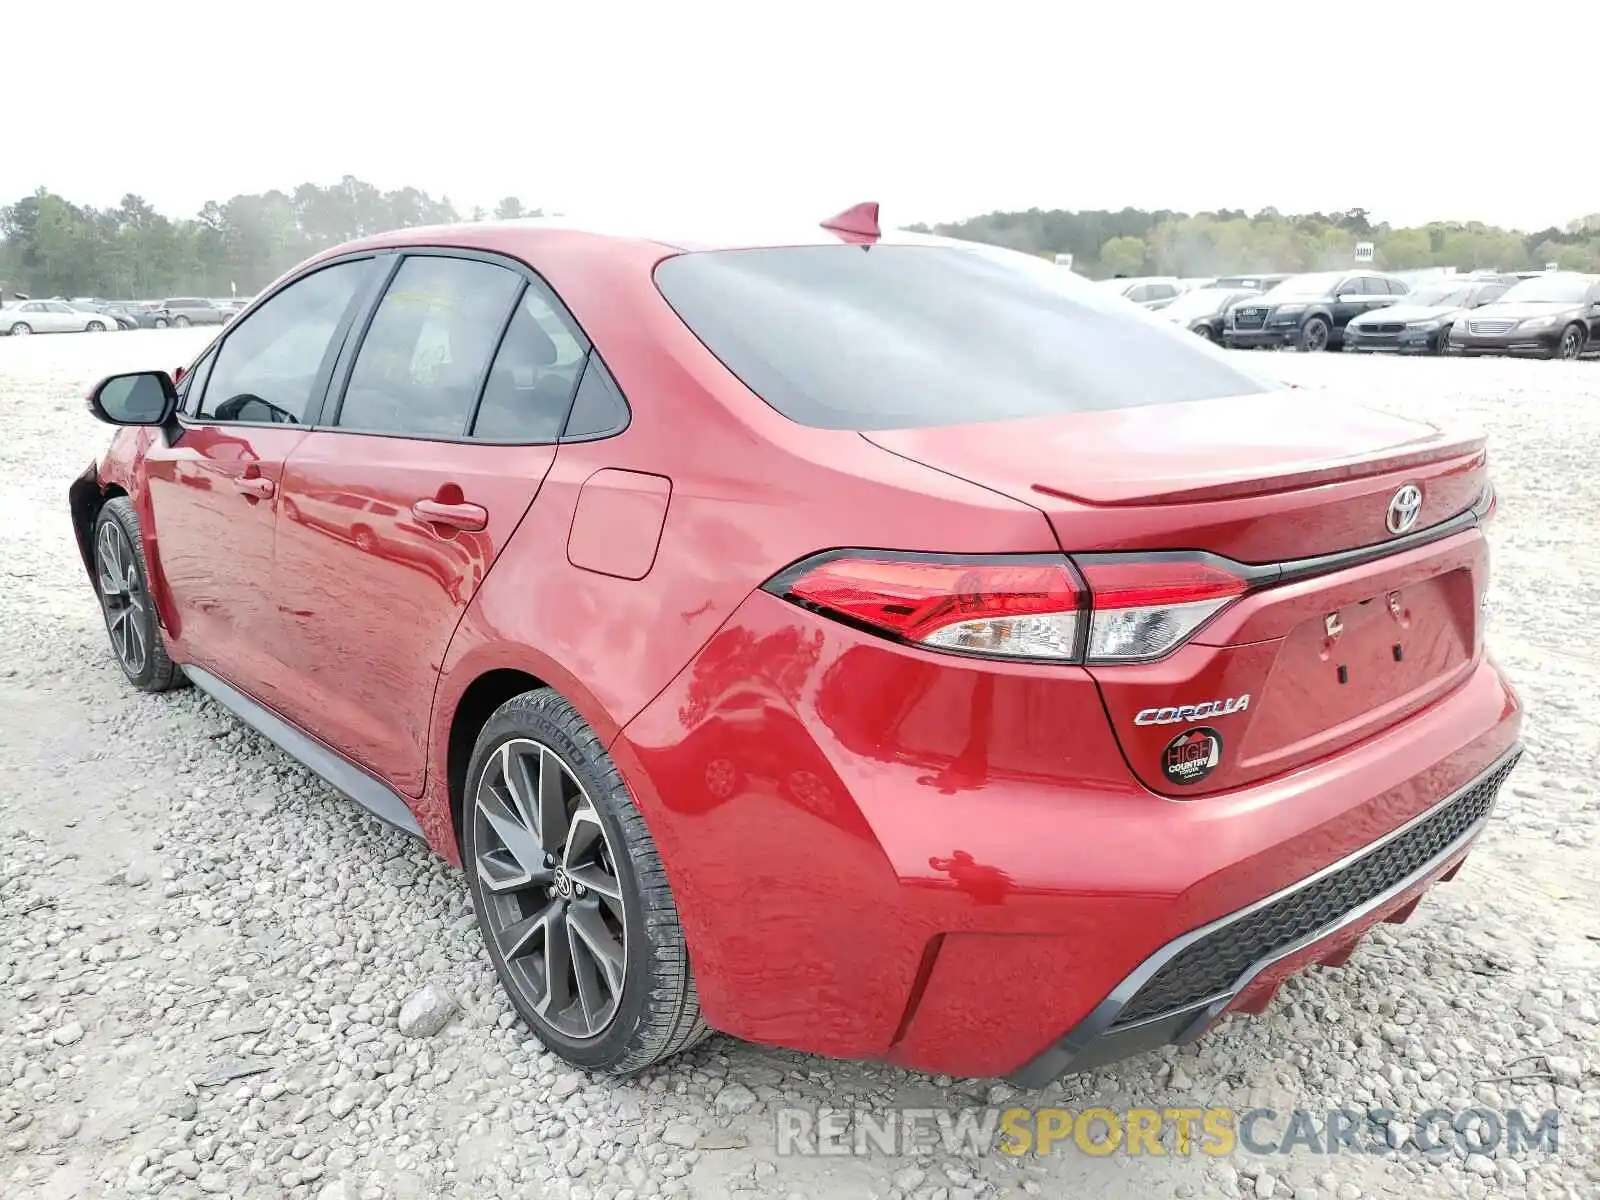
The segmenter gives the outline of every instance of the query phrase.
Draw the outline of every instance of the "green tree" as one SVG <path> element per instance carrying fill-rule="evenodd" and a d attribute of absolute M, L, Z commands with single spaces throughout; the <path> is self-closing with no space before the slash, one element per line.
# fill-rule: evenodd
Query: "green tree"
<path fill-rule="evenodd" d="M 1102 264 L 1114 275 L 1136 275 L 1142 272 L 1146 257 L 1146 244 L 1141 238 L 1134 236 L 1118 236 L 1107 240 L 1100 248 L 1099 256 Z"/>

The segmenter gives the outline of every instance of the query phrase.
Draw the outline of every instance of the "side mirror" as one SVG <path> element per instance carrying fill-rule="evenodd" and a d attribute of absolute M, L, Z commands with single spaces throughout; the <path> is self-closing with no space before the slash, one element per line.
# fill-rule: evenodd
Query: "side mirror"
<path fill-rule="evenodd" d="M 176 386 L 166 372 L 138 372 L 110 376 L 100 382 L 89 394 L 88 403 L 91 412 L 101 421 L 120 426 L 163 426 L 172 420 L 177 408 Z"/>

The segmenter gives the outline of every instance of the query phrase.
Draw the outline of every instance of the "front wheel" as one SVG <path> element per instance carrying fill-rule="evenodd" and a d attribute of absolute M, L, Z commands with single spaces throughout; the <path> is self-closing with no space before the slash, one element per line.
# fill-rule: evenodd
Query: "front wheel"
<path fill-rule="evenodd" d="M 11 328 L 10 332 L 12 336 L 25 336 L 29 335 L 33 332 L 30 326 L 24 322 L 17 322 Z"/>
<path fill-rule="evenodd" d="M 97 589 L 114 655 L 128 680 L 139 690 L 162 693 L 186 681 L 166 653 L 150 592 L 138 517 L 127 497 L 114 497 L 101 508 L 94 526 L 94 558 Z"/>
<path fill-rule="evenodd" d="M 489 957 L 517 1012 L 547 1047 L 575 1066 L 621 1074 L 638 1072 L 687 1048 L 706 1035 L 681 925 L 656 846 L 615 765 L 597 736 L 570 705 L 550 688 L 540 688 L 510 699 L 492 715 L 479 735 L 467 776 L 462 842 L 469 886 Z"/>
<path fill-rule="evenodd" d="M 186 328 L 190 326 L 191 322 L 188 317 L 180 315 L 174 319 L 173 323 L 175 327 L 182 328 Z"/>
<path fill-rule="evenodd" d="M 1328 324 L 1322 317 L 1313 317 L 1303 325 L 1297 347 L 1304 352 L 1320 352 L 1327 349 L 1329 342 L 1330 329 Z"/>
<path fill-rule="evenodd" d="M 86 326 L 86 332 L 98 333 L 106 331 L 106 327 L 101 321 L 89 321 Z"/>
<path fill-rule="evenodd" d="M 1201 339 L 1210 342 L 1214 342 L 1216 338 L 1212 330 L 1208 325 L 1201 324 L 1194 327 L 1193 332 L 1197 334 Z"/>
<path fill-rule="evenodd" d="M 1560 359 L 1569 361 L 1578 359 L 1583 352 L 1586 340 L 1586 333 L 1582 326 L 1575 323 L 1566 328 L 1563 332 L 1557 347 L 1556 356 Z"/>
<path fill-rule="evenodd" d="M 1450 355 L 1450 346 L 1451 326 L 1446 326 L 1441 328 L 1436 335 L 1432 348 L 1434 354 L 1442 356 Z"/>

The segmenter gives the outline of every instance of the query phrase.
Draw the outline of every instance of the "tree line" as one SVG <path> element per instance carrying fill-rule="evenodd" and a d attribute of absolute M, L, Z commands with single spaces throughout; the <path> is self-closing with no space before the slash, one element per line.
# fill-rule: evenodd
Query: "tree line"
<path fill-rule="evenodd" d="M 479 207 L 463 214 L 449 200 L 409 187 L 386 191 L 349 176 L 328 187 L 306 182 L 288 192 L 277 190 L 206 203 L 194 217 L 174 219 L 158 212 L 140 196 L 128 193 L 115 207 L 81 206 L 43 187 L 0 210 L 0 287 L 34 296 L 94 296 L 133 299 L 189 294 L 208 296 L 250 295 L 312 253 L 351 239 L 400 227 L 483 219 L 492 215 Z M 543 215 L 508 196 L 492 210 L 497 219 Z"/>
<path fill-rule="evenodd" d="M 1356 244 L 1371 241 L 1377 269 L 1398 270 L 1451 266 L 1461 270 L 1492 269 L 1507 271 L 1541 269 L 1552 261 L 1565 270 L 1600 272 L 1600 212 L 1579 218 L 1563 227 L 1526 232 L 1471 222 L 1437 222 L 1421 226 L 1399 227 L 1373 222 L 1365 209 L 1286 216 L 1269 207 L 1251 215 L 1242 210 L 1189 213 L 1125 208 L 1119 211 L 1029 210 L 1025 212 L 1000 212 L 930 227 L 934 233 L 997 244 L 1047 257 L 1070 252 L 1074 271 L 1094 277 L 1149 274 L 1195 277 L 1254 272 L 1297 272 L 1353 266 Z"/>
<path fill-rule="evenodd" d="M 0 208 L 0 287 L 25 294 L 149 298 L 178 294 L 249 295 L 308 255 L 344 241 L 392 228 L 459 221 L 543 215 L 511 196 L 493 208 L 462 212 L 448 200 L 410 187 L 386 191 L 349 176 L 327 187 L 312 183 L 206 203 L 194 217 L 170 218 L 133 193 L 107 209 L 80 205 L 44 188 Z M 933 232 L 996 244 L 1047 257 L 1070 252 L 1074 270 L 1092 277 L 1147 274 L 1203 276 L 1227 273 L 1317 270 L 1351 265 L 1357 242 L 1373 242 L 1375 266 L 1393 270 L 1440 266 L 1526 270 L 1554 262 L 1563 269 L 1600 272 L 1600 213 L 1531 233 L 1473 222 L 1441 222 L 1407 228 L 1372 222 L 1364 209 L 1285 216 L 1271 207 L 1251 215 L 1240 209 L 1194 213 L 1126 208 L 1120 210 L 999 212 L 930 227 Z"/>

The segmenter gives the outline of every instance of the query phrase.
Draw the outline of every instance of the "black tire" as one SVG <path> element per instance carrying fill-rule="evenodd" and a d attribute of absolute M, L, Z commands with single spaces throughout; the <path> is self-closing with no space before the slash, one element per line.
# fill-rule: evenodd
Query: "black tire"
<path fill-rule="evenodd" d="M 86 325 L 86 332 L 100 333 L 106 331 L 106 327 L 101 321 L 89 321 Z"/>
<path fill-rule="evenodd" d="M 1320 352 L 1326 350 L 1331 346 L 1330 327 L 1327 321 L 1321 317 L 1312 317 L 1303 324 L 1296 347 L 1303 352 Z"/>
<path fill-rule="evenodd" d="M 112 643 L 113 654 L 130 683 L 145 692 L 164 692 L 188 683 L 180 668 L 171 661 L 165 648 L 148 585 L 148 575 L 138 517 L 127 497 L 113 497 L 100 508 L 93 529 L 92 549 L 97 593 Z M 124 590 L 113 596 L 108 581 L 114 576 Z M 117 567 L 112 567 L 111 546 L 117 546 Z"/>
<path fill-rule="evenodd" d="M 1452 326 L 1447 325 L 1440 328 L 1435 338 L 1431 348 L 1433 354 L 1440 356 L 1446 356 L 1450 354 L 1450 338 Z"/>
<path fill-rule="evenodd" d="M 173 321 L 173 325 L 178 328 L 186 328 L 190 326 L 191 322 L 189 318 L 180 314 Z"/>
<path fill-rule="evenodd" d="M 1568 361 L 1577 360 L 1583 354 L 1587 338 L 1586 332 L 1582 324 L 1574 323 L 1564 329 L 1555 351 L 1555 357 Z"/>
<path fill-rule="evenodd" d="M 32 331 L 31 326 L 25 322 L 16 322 L 10 329 L 11 336 L 24 336 L 31 335 Z"/>
<path fill-rule="evenodd" d="M 475 910 L 491 961 L 519 1016 L 550 1050 L 577 1067 L 619 1074 L 637 1073 L 696 1044 L 709 1033 L 701 1017 L 698 995 L 676 906 L 655 844 L 616 767 L 600 741 L 572 706 L 550 688 L 540 688 L 514 697 L 496 709 L 479 734 L 466 777 L 463 819 L 463 856 Z M 556 889 L 534 884 L 508 894 L 490 893 L 480 870 L 480 858 L 510 853 L 504 842 L 498 847 L 480 800 L 490 768 L 501 771 L 501 752 L 531 743 L 552 753 L 583 793 L 574 800 L 587 800 L 604 835 L 604 847 L 619 888 L 624 925 L 621 992 L 603 1029 L 583 1036 L 571 1036 L 535 1010 L 538 999 L 508 966 L 499 935 L 520 910 L 525 916 L 557 902 Z M 513 914 L 497 911 L 515 896 Z"/>
<path fill-rule="evenodd" d="M 164 318 L 158 318 L 153 321 L 153 328 L 158 329 L 164 329 L 168 327 L 169 322 Z"/>
<path fill-rule="evenodd" d="M 1210 327 L 1204 324 L 1200 324 L 1193 327 L 1193 332 L 1203 340 L 1214 343 L 1216 339 Z"/>

